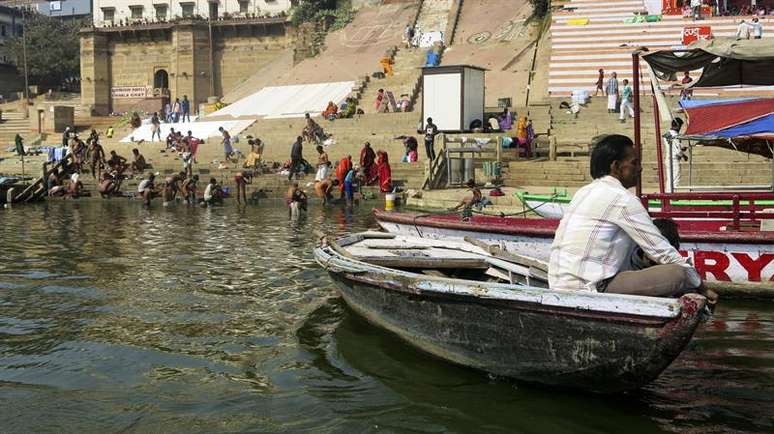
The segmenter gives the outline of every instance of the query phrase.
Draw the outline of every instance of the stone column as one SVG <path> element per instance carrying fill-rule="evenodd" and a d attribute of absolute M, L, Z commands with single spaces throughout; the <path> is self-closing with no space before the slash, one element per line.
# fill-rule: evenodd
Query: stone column
<path fill-rule="evenodd" d="M 176 26 L 173 32 L 173 44 L 176 50 L 175 75 L 170 84 L 173 99 L 187 95 L 192 104 L 191 111 L 196 112 L 199 103 L 206 102 L 210 92 L 210 78 L 213 71 L 213 65 L 210 58 L 209 35 L 206 25 L 199 23 L 185 23 Z"/>
<path fill-rule="evenodd" d="M 107 115 L 110 111 L 110 95 L 111 83 L 108 48 L 108 36 L 93 28 L 82 29 L 80 36 L 81 95 L 81 104 L 90 108 L 94 114 Z"/>

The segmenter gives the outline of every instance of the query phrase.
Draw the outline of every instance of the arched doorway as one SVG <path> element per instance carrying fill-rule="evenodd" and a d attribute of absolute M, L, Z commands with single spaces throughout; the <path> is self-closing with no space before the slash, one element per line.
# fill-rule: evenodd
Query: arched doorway
<path fill-rule="evenodd" d="M 156 89 L 169 89 L 169 79 L 167 71 L 163 69 L 160 69 L 155 72 L 154 77 L 154 83 L 153 87 Z"/>

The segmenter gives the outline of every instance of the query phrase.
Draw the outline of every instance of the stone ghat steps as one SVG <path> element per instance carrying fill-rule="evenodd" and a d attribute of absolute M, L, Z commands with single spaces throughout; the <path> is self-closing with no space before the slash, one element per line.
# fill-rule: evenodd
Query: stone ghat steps
<path fill-rule="evenodd" d="M 681 16 L 664 15 L 659 22 L 625 24 L 623 20 L 633 16 L 633 12 L 644 10 L 644 3 L 640 1 L 589 2 L 574 0 L 564 5 L 566 9 L 555 12 L 552 17 L 551 34 L 551 55 L 549 71 L 549 94 L 554 95 L 568 95 L 572 90 L 581 89 L 594 90 L 598 69 L 602 68 L 608 73 L 616 71 L 620 80 L 624 78 L 632 79 L 631 53 L 637 46 L 648 46 L 652 51 L 681 45 L 681 32 L 684 27 L 698 24 L 691 19 L 685 19 Z M 699 24 L 710 25 L 714 36 L 734 36 L 740 20 L 748 17 L 712 17 L 702 20 Z M 739 96 L 774 95 L 774 87 L 751 87 L 747 88 L 704 89 L 696 90 L 695 94 Z M 764 17 L 760 20 L 766 28 L 774 22 L 771 17 Z M 571 20 L 588 19 L 585 25 L 573 24 Z M 643 67 L 640 71 L 648 82 L 648 71 Z M 765 38 L 774 36 L 764 31 Z"/>
<path fill-rule="evenodd" d="M 421 75 L 421 68 L 424 62 L 424 50 L 420 49 L 413 49 L 399 48 L 394 60 L 394 76 L 381 79 L 371 79 L 368 83 L 363 94 L 360 99 L 359 107 L 363 109 L 366 113 L 376 113 L 377 111 L 374 103 L 376 99 L 379 89 L 392 92 L 398 104 L 400 102 L 402 94 L 407 94 L 412 99 L 416 91 L 418 81 Z"/>

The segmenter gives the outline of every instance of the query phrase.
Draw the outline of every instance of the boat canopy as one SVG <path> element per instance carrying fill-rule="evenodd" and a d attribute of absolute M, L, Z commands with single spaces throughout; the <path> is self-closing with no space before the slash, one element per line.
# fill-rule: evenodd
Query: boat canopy
<path fill-rule="evenodd" d="M 680 103 L 688 117 L 688 124 L 685 135 L 705 135 L 718 137 L 731 138 L 743 136 L 774 139 L 774 98 L 761 98 L 760 99 L 738 100 L 685 100 Z"/>
<path fill-rule="evenodd" d="M 688 125 L 684 133 L 679 135 L 680 139 L 759 155 L 772 159 L 774 135 L 774 99 L 768 98 L 737 99 L 682 100 L 680 104 L 687 116 Z"/>
<path fill-rule="evenodd" d="M 698 40 L 684 49 L 661 50 L 641 56 L 652 67 L 658 79 L 675 81 L 679 72 L 702 69 L 702 75 L 689 86 L 692 87 L 705 87 L 747 85 L 763 86 L 774 85 L 774 40 L 770 39 L 737 40 L 731 37 L 719 37 L 707 40 Z"/>

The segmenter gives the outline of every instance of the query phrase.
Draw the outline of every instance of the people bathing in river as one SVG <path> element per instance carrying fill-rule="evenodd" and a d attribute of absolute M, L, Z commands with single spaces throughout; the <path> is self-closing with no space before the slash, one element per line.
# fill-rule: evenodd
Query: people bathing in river
<path fill-rule="evenodd" d="M 352 205 L 354 201 L 354 192 L 357 180 L 357 172 L 359 171 L 359 167 L 355 166 L 349 169 L 344 179 L 344 196 L 346 200 L 347 205 Z"/>
<path fill-rule="evenodd" d="M 335 171 L 336 177 L 339 182 L 340 197 L 343 198 L 345 197 L 345 179 L 347 175 L 352 168 L 353 167 L 351 154 L 341 159 L 338 164 Z"/>
<path fill-rule="evenodd" d="M 119 194 L 120 190 L 121 178 L 116 176 L 112 171 L 104 171 L 102 175 L 98 188 L 99 193 L 102 198 L 108 198 L 113 195 Z"/>
<path fill-rule="evenodd" d="M 299 188 L 298 182 L 293 182 L 293 183 L 286 194 L 286 203 L 289 209 L 289 215 L 292 217 L 297 217 L 300 210 L 306 211 L 308 198 L 305 192 Z"/>
<path fill-rule="evenodd" d="M 185 192 L 185 200 L 187 204 L 192 205 L 197 203 L 197 186 L 199 179 L 199 175 L 192 175 L 194 176 L 185 179 L 182 184 L 182 187 Z"/>
<path fill-rule="evenodd" d="M 166 178 L 162 188 L 163 206 L 168 206 L 173 203 L 176 198 L 178 193 L 180 193 L 181 197 L 186 197 L 186 192 L 182 189 L 182 184 L 186 177 L 186 173 L 182 171 L 167 177 Z"/>
<path fill-rule="evenodd" d="M 315 183 L 327 179 L 329 175 L 331 164 L 328 155 L 324 150 L 323 146 L 317 145 L 316 149 L 318 153 L 317 171 L 315 177 Z"/>
<path fill-rule="evenodd" d="M 316 182 L 314 187 L 317 195 L 322 201 L 322 204 L 325 205 L 331 200 L 333 199 L 332 193 L 333 187 L 338 186 L 338 181 L 339 180 L 335 179 L 326 178 L 317 182 Z"/>
<path fill-rule="evenodd" d="M 247 204 L 246 195 L 246 185 L 252 183 L 253 173 L 248 171 L 238 171 L 235 175 L 234 179 L 236 187 L 236 196 L 237 204 Z"/>
<path fill-rule="evenodd" d="M 713 302 L 717 295 L 706 290 L 697 271 L 670 243 L 655 225 L 638 197 L 627 189 L 637 185 L 642 167 L 630 138 L 622 135 L 607 135 L 597 139 L 592 151 L 590 169 L 593 181 L 579 190 L 574 196 L 558 227 L 551 249 L 549 265 L 549 285 L 552 289 L 632 294 L 661 297 L 673 297 L 689 292 L 700 292 Z M 629 264 L 632 252 L 638 246 L 655 265 L 639 270 L 632 270 Z"/>
<path fill-rule="evenodd" d="M 147 179 L 142 180 L 138 186 L 138 192 L 143 200 L 143 204 L 146 208 L 150 207 L 151 200 L 154 196 L 156 192 L 155 185 L 155 175 L 151 173 Z"/>
<path fill-rule="evenodd" d="M 216 178 L 211 178 L 204 191 L 203 196 L 202 206 L 212 206 L 218 203 L 222 203 L 223 197 L 223 193 L 222 189 L 218 184 Z"/>

